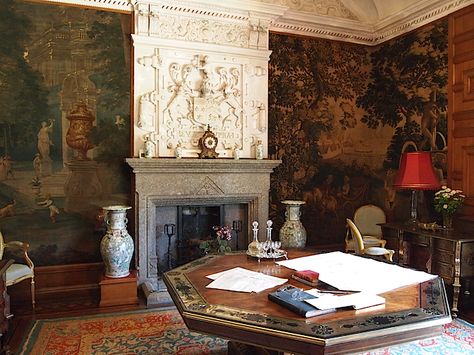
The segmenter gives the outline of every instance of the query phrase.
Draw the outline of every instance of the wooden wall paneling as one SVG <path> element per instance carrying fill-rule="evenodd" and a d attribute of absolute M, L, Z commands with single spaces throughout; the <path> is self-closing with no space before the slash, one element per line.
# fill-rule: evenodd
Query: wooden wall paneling
<path fill-rule="evenodd" d="M 454 188 L 463 190 L 466 195 L 466 202 L 462 214 L 463 219 L 474 223 L 474 6 L 469 6 L 449 16 L 448 57 L 449 74 L 448 89 L 448 143 L 449 147 L 448 156 L 448 185 Z"/>
<path fill-rule="evenodd" d="M 82 295 L 89 297 L 93 296 L 98 298 L 99 292 L 99 283 L 104 270 L 103 263 L 89 263 L 85 264 L 76 264 L 52 266 L 35 267 L 35 275 L 36 297 L 38 301 L 70 297 L 72 294 L 76 298 Z M 29 279 L 18 284 L 8 288 L 12 304 L 22 304 L 31 302 Z"/>

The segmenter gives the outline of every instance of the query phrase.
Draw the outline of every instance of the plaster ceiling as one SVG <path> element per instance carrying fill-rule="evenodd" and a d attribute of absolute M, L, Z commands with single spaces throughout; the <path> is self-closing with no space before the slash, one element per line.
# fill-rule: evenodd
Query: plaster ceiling
<path fill-rule="evenodd" d="M 277 31 L 335 39 L 345 41 L 374 45 L 419 27 L 447 15 L 464 7 L 474 3 L 474 0 L 256 0 L 261 3 L 283 6 L 288 9 L 273 23 L 272 30 Z"/>

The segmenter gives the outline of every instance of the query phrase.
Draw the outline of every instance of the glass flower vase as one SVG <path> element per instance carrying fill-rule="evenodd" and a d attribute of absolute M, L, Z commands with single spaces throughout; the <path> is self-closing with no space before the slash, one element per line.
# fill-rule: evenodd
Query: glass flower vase
<path fill-rule="evenodd" d="M 444 213 L 443 212 L 442 217 L 443 228 L 447 230 L 453 229 L 452 225 L 453 221 L 453 216 L 452 214 Z"/>

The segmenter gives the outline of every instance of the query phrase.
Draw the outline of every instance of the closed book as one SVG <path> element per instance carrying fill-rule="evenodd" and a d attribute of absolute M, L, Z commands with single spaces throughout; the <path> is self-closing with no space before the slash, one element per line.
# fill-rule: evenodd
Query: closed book
<path fill-rule="evenodd" d="M 305 279 L 303 279 L 299 277 L 294 274 L 291 276 L 294 280 L 298 280 L 297 281 L 310 286 L 315 287 L 318 285 L 318 281 L 314 282 L 309 281 Z"/>
<path fill-rule="evenodd" d="M 300 270 L 302 271 L 298 271 L 293 274 L 294 276 L 312 283 L 316 283 L 318 281 L 319 277 L 319 273 L 315 271 L 309 270 Z"/>
<path fill-rule="evenodd" d="M 288 285 L 281 288 L 274 292 L 268 294 L 268 299 L 306 318 L 312 317 L 329 313 L 335 311 L 335 309 L 329 309 L 321 310 L 311 305 L 304 300 L 308 299 L 318 298 L 300 289 L 290 285 Z"/>

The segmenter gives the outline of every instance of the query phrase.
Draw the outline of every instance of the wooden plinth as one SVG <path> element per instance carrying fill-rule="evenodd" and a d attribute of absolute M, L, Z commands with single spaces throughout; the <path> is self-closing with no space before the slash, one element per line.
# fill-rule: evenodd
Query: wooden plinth
<path fill-rule="evenodd" d="M 135 270 L 131 271 L 129 276 L 121 278 L 109 278 L 104 275 L 101 277 L 100 286 L 101 294 L 100 303 L 100 307 L 135 304 L 138 304 L 137 288 L 137 274 Z"/>

